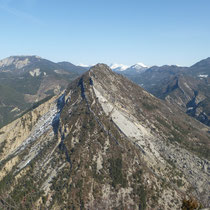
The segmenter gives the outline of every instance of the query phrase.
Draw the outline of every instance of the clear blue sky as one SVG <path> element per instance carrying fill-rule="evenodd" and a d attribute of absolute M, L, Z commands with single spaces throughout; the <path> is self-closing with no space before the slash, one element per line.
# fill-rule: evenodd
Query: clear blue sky
<path fill-rule="evenodd" d="M 176 64 L 189 66 L 198 61 L 205 58 L 210 57 L 210 0 L 0 0 L 0 59 L 13 55 L 37 55 L 55 61 L 61 61 L 65 60 L 77 64 L 81 63 L 88 64 L 103 62 L 108 64 L 113 63 L 121 63 L 129 65 L 140 62 L 150 65 Z"/>

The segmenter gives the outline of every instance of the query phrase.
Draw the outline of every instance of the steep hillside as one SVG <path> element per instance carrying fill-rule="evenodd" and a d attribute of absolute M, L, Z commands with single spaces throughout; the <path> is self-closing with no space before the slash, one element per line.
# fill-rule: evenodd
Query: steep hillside
<path fill-rule="evenodd" d="M 201 122 L 209 126 L 210 126 L 210 86 L 208 85 L 210 81 L 207 81 L 207 79 L 200 79 L 185 75 L 178 75 L 180 76 L 176 76 L 169 81 L 165 84 L 162 84 L 161 90 L 160 88 L 157 96 L 167 101 L 171 104 L 177 106 L 187 113 L 189 115 L 195 118 Z"/>
<path fill-rule="evenodd" d="M 188 200 L 190 196 L 194 197 L 195 205 L 210 206 L 209 199 L 209 171 L 210 167 L 209 156 L 209 129 L 205 126 L 176 109 L 167 105 L 125 78 L 112 72 L 108 66 L 99 63 L 82 76 L 71 83 L 62 95 L 52 98 L 35 109 L 0 130 L 0 206 L 5 209 L 9 207 L 17 209 L 180 209 L 184 199 Z"/>
<path fill-rule="evenodd" d="M 152 67 L 141 73 L 133 75 L 125 74 L 125 76 L 141 86 L 146 90 L 154 95 L 159 98 L 164 99 L 170 103 L 176 106 L 191 116 L 195 118 L 206 125 L 210 126 L 210 57 L 201 61 L 190 67 L 167 66 L 157 67 Z"/>
<path fill-rule="evenodd" d="M 126 78 L 127 77 L 144 88 L 144 89 L 148 91 L 154 95 L 158 94 L 159 90 L 162 86 L 162 84 L 168 81 L 173 77 L 181 72 L 185 70 L 185 68 L 183 67 L 179 67 L 174 65 L 170 66 L 168 65 L 164 65 L 166 66 L 157 67 L 159 66 L 154 66 L 146 69 L 146 71 L 141 72 L 134 75 L 125 74 Z"/>
<path fill-rule="evenodd" d="M 204 59 L 198 62 L 189 68 L 187 74 L 189 74 L 196 77 L 203 77 L 205 78 L 210 77 L 210 57 L 205 59 Z"/>
<path fill-rule="evenodd" d="M 1 127 L 22 114 L 25 111 L 29 108 L 35 103 L 41 100 L 50 95 L 57 94 L 66 88 L 70 81 L 71 81 L 86 71 L 84 68 L 76 66 L 72 64 L 67 62 L 55 63 L 37 56 L 13 56 L 8 58 L 7 58 L 0 61 L 0 82 L 1 86 L 0 101 L 0 127 Z"/>

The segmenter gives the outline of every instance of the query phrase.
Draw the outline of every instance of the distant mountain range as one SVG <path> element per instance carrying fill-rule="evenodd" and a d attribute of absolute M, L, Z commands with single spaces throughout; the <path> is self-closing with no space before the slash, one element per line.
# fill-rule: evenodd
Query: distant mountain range
<path fill-rule="evenodd" d="M 47 97 L 57 94 L 66 88 L 69 82 L 70 82 L 88 70 L 92 66 L 82 65 L 75 65 L 69 62 L 62 62 L 56 63 L 37 56 L 12 56 L 0 61 L 0 127 L 1 127 L 19 116 L 32 107 L 34 107 Z M 190 67 L 182 67 L 175 65 L 154 66 L 148 67 L 142 63 L 138 63 L 131 66 L 120 64 L 111 64 L 110 67 L 114 72 L 125 76 L 139 85 L 152 94 L 161 99 L 165 100 L 189 114 L 208 126 L 210 125 L 210 57 L 197 63 Z"/>
<path fill-rule="evenodd" d="M 76 66 L 71 63 L 67 62 L 63 62 L 55 63 L 51 61 L 41 58 L 37 56 L 11 56 L 0 61 L 0 128 L 4 125 L 23 114 L 26 110 L 34 106 L 42 100 L 55 94 L 59 93 L 66 88 L 70 81 L 71 81 L 86 71 L 88 69 L 78 66 Z"/>
<path fill-rule="evenodd" d="M 111 64 L 110 67 L 114 72 L 123 74 L 124 75 L 133 75 L 144 72 L 147 68 L 148 70 L 148 67 L 142 63 L 137 63 L 137 64 L 130 66 L 125 65 L 121 64 Z"/>

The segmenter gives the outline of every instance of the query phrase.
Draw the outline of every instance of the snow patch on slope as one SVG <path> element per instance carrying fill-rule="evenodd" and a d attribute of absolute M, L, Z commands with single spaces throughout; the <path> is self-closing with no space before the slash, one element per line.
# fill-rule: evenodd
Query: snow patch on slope
<path fill-rule="evenodd" d="M 208 76 L 209 75 L 204 75 L 200 74 L 199 76 L 198 74 L 198 77 L 203 78 L 207 78 Z"/>

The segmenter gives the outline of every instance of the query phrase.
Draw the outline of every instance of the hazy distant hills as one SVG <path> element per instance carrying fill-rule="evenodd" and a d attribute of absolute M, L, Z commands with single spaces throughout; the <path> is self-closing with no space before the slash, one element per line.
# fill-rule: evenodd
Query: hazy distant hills
<path fill-rule="evenodd" d="M 133 70 L 133 74 L 129 73 L 125 73 L 127 71 L 117 72 L 122 74 L 141 86 L 146 90 L 154 95 L 159 98 L 166 100 L 172 104 L 177 106 L 206 125 L 210 125 L 210 57 L 197 63 L 190 67 L 182 67 L 174 65 L 171 66 L 167 65 L 159 67 L 157 66 L 150 67 L 138 72 Z"/>
<path fill-rule="evenodd" d="M 44 102 L 40 106 L 0 129 L 0 209 L 8 209 L 12 206 L 16 209 L 121 209 L 181 209 L 186 197 L 186 203 L 190 197 L 194 197 L 193 204 L 197 206 L 210 207 L 209 195 L 210 185 L 209 181 L 210 157 L 209 137 L 210 139 L 209 127 L 190 117 L 175 106 L 157 98 L 147 92 L 141 87 L 121 75 L 114 73 L 107 65 L 98 64 L 70 83 L 65 91 Z M 173 83 L 176 87 L 177 80 L 173 79 Z M 170 90 L 174 89 L 173 85 Z"/>
<path fill-rule="evenodd" d="M 0 61 L 0 127 L 9 122 L 18 116 L 40 100 L 42 100 L 48 96 L 56 94 L 63 90 L 69 83 L 71 81 L 87 70 L 82 67 L 76 66 L 68 62 L 55 63 L 51 61 L 41 58 L 37 56 L 12 56 L 7 58 Z"/>

